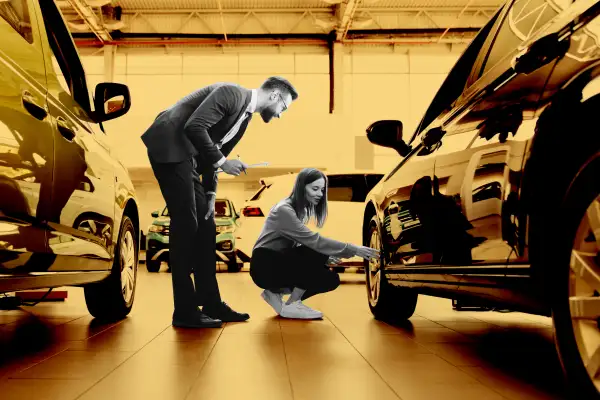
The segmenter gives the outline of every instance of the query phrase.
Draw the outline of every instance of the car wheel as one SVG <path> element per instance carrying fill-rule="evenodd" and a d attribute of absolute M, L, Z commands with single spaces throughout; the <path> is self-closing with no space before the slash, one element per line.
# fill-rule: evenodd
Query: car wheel
<path fill-rule="evenodd" d="M 161 265 L 162 260 L 160 258 L 154 259 L 152 258 L 156 255 L 154 251 L 146 251 L 146 262 L 145 260 L 146 267 L 148 272 L 152 273 L 156 273 L 160 271 Z"/>
<path fill-rule="evenodd" d="M 147 254 L 146 263 L 146 265 L 148 272 L 155 273 L 160 271 L 161 265 L 161 261 L 162 260 L 158 259 L 153 260 L 151 259 L 153 255 L 149 254 Z"/>
<path fill-rule="evenodd" d="M 232 259 L 234 260 L 230 260 L 227 264 L 228 272 L 239 272 L 241 271 L 243 267 L 243 263 L 241 263 L 237 262 L 237 259 Z"/>
<path fill-rule="evenodd" d="M 90 314 L 99 319 L 108 320 L 116 320 L 124 318 L 130 313 L 134 301 L 137 276 L 138 252 L 137 239 L 133 224 L 129 217 L 124 216 L 121 225 L 118 242 L 116 246 L 113 266 L 111 274 L 108 278 L 100 282 L 89 284 L 84 287 L 85 300 Z"/>
<path fill-rule="evenodd" d="M 370 310 L 376 319 L 389 322 L 398 322 L 410 318 L 413 314 L 415 310 L 418 298 L 418 294 L 413 290 L 409 288 L 403 288 L 394 286 L 387 281 L 384 271 L 384 258 L 383 251 L 381 251 L 381 258 L 376 261 L 365 261 L 366 287 Z M 376 249 L 383 250 L 381 236 L 377 218 L 373 217 L 370 223 L 365 245 Z"/>
<path fill-rule="evenodd" d="M 552 233 L 553 237 L 546 241 L 545 249 L 560 249 L 558 254 L 554 251 L 548 251 L 543 263 L 547 270 L 551 268 L 553 275 L 551 280 L 552 310 L 556 345 L 564 372 L 570 389 L 581 399 L 598 399 L 600 388 L 600 178 L 600 158 L 596 158 L 581 170 L 571 185 L 560 210 L 556 210 L 564 222 L 559 224 Z"/>

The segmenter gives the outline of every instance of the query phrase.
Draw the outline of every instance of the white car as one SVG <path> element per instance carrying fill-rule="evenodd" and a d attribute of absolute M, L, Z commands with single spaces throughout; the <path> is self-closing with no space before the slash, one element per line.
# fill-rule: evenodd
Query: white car
<path fill-rule="evenodd" d="M 328 180 L 328 217 L 322 229 L 317 228 L 311 220 L 309 227 L 326 237 L 345 242 L 362 245 L 363 241 L 362 233 L 365 199 L 370 190 L 381 180 L 384 174 L 369 172 L 335 173 L 326 173 Z M 251 261 L 252 249 L 263 227 L 266 217 L 273 206 L 291 194 L 297 175 L 294 173 L 261 179 L 261 187 L 251 198 L 245 201 L 240 220 L 240 226 L 236 232 L 236 237 L 238 256 L 246 262 Z M 342 264 L 335 268 L 339 272 L 350 266 L 363 267 L 363 260 L 357 256 L 351 259 L 344 259 Z"/>

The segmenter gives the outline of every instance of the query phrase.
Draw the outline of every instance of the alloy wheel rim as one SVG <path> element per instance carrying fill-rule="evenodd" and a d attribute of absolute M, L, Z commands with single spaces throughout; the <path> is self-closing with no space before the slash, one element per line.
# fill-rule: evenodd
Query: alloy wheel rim
<path fill-rule="evenodd" d="M 588 207 L 581 221 L 577 230 L 571 254 L 569 276 L 569 303 L 572 325 L 579 353 L 588 374 L 596 389 L 600 392 L 600 195 Z"/>
<path fill-rule="evenodd" d="M 134 242 L 132 233 L 128 229 L 123 236 L 120 246 L 121 277 L 121 287 L 123 298 L 128 305 L 133 295 L 135 280 L 135 253 Z"/>
<path fill-rule="evenodd" d="M 381 276 L 380 259 L 376 260 L 369 260 L 369 285 L 370 301 L 374 306 L 377 302 L 379 297 L 380 289 Z M 378 230 L 374 229 L 371 234 L 370 242 L 369 247 L 380 250 L 380 242 Z"/>

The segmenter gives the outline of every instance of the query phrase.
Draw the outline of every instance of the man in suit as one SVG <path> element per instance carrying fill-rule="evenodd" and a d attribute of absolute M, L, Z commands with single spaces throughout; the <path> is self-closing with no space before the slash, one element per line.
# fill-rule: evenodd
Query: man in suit
<path fill-rule="evenodd" d="M 238 176 L 248 166 L 239 160 L 227 158 L 244 133 L 254 113 L 259 113 L 266 124 L 282 114 L 298 96 L 297 90 L 285 79 L 280 77 L 270 77 L 257 89 L 249 90 L 233 83 L 216 83 L 195 91 L 158 115 L 154 122 L 141 137 L 148 150 L 150 162 L 168 207 L 171 219 L 170 230 L 170 259 L 174 299 L 173 325 L 184 327 L 220 327 L 222 322 L 245 321 L 250 315 L 232 310 L 221 298 L 216 277 L 216 248 L 214 210 L 217 182 L 217 168 L 221 168 L 227 174 Z M 193 270 L 194 282 L 190 279 Z"/>

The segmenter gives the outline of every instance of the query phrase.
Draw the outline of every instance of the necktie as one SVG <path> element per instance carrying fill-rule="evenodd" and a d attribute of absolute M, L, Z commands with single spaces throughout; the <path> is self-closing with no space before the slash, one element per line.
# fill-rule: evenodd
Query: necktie
<path fill-rule="evenodd" d="M 221 142 L 217 146 L 219 149 L 229 141 L 237 134 L 242 123 L 247 119 L 250 114 L 250 113 L 246 111 L 238 120 L 230 130 L 224 137 Z"/>

